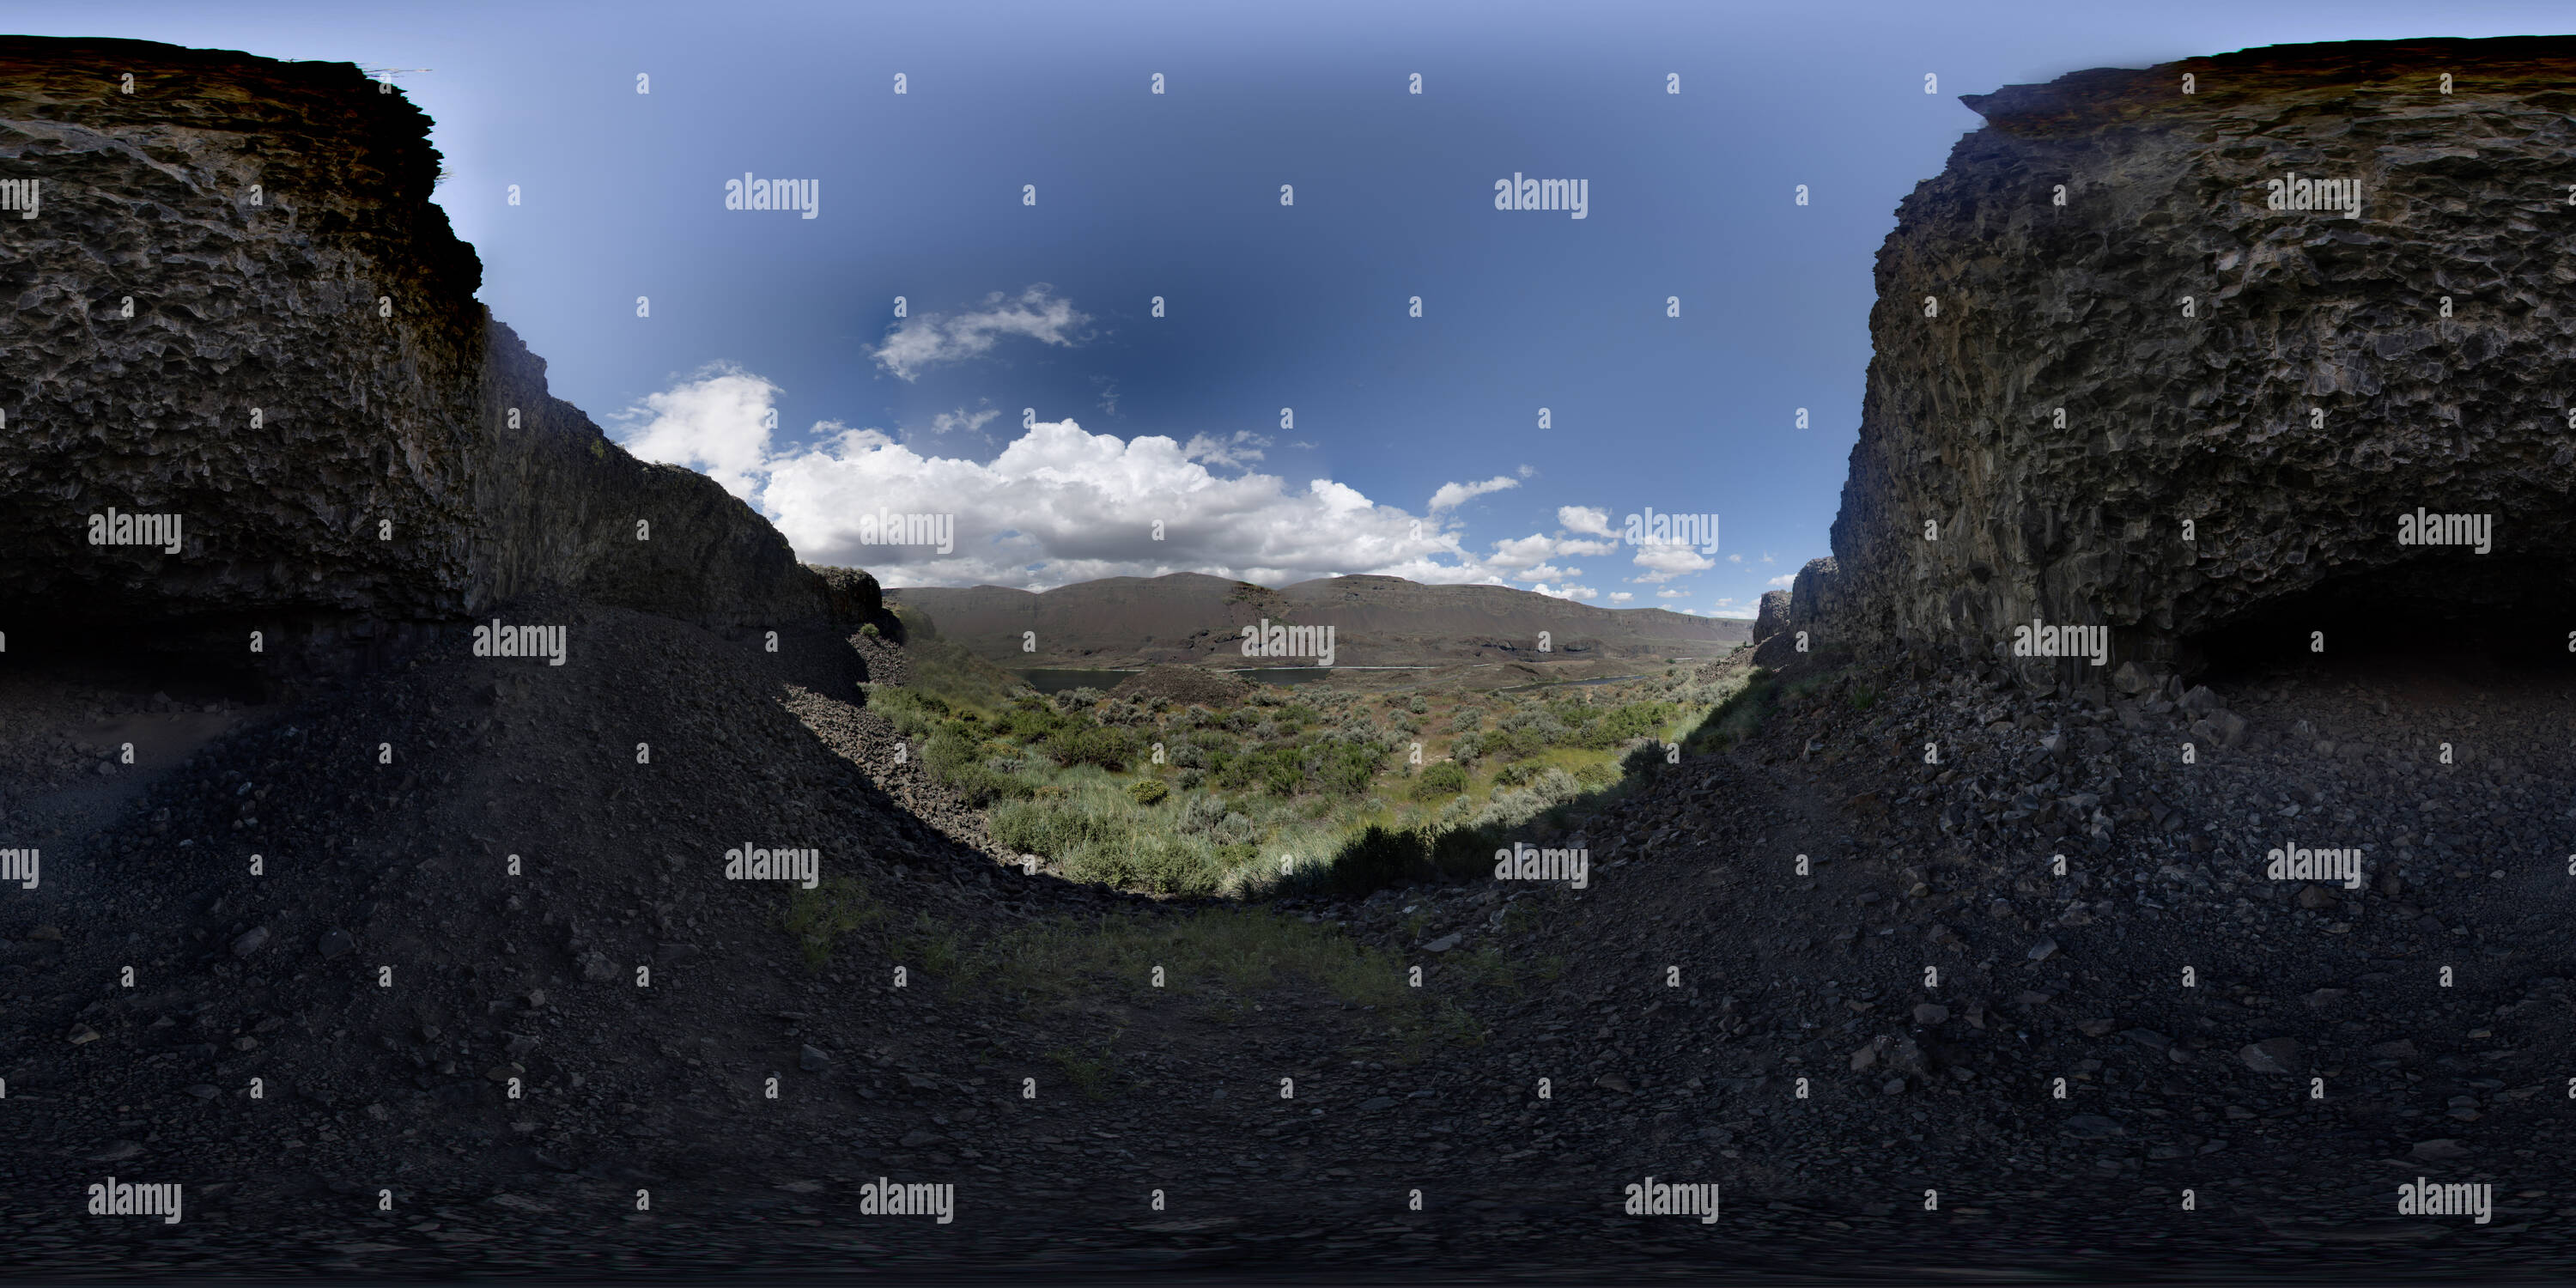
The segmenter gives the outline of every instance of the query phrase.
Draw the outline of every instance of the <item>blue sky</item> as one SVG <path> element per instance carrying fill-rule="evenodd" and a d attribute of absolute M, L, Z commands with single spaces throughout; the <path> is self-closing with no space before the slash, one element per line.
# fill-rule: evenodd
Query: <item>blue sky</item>
<path fill-rule="evenodd" d="M 1873 259 L 1899 201 L 1978 120 L 1957 94 L 2277 42 L 2564 31 L 2562 7 L 2492 4 L 1340 4 L 233 4 L 55 4 L 11 19 L 30 34 L 122 36 L 405 69 L 391 78 L 433 117 L 450 174 L 438 197 L 486 263 L 482 298 L 550 364 L 553 387 L 637 450 L 706 470 L 773 516 L 807 559 L 873 567 L 892 584 L 1026 585 L 1187 568 L 1273 583 L 1361 571 L 1520 585 L 1602 604 L 1748 616 L 1760 592 L 1827 548 L 1863 389 Z M 1634 547 L 1603 534 L 1644 510 L 1721 516 L 1718 547 Z M 1513 174 L 1586 180 L 1587 215 L 1493 209 L 1494 181 Z M 814 181 L 817 214 L 726 210 L 724 181 L 743 176 Z M 951 548 L 879 543 L 884 512 L 954 514 Z"/>

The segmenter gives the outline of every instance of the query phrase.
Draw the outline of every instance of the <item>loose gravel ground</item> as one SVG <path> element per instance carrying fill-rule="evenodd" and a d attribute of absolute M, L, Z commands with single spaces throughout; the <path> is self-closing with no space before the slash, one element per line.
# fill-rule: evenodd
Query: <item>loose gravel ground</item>
<path fill-rule="evenodd" d="M 1801 670 L 1752 740 L 1681 761 L 1538 845 L 1587 851 L 1587 886 L 1478 878 L 1243 910 L 1128 896 L 1025 875 L 983 841 L 976 815 L 891 758 L 891 731 L 860 707 L 859 681 L 899 682 L 901 653 L 878 640 L 718 632 L 568 603 L 511 615 L 570 624 L 568 665 L 436 654 L 260 705 L 212 701 L 229 728 L 124 774 L 131 800 L 65 805 L 81 775 L 14 781 L 2 841 L 45 847 L 40 888 L 0 894 L 0 1200 L 15 1270 L 71 1274 L 681 1274 L 727 1268 L 1528 1274 L 1556 1278 L 2013 1272 L 2282 1275 L 2568 1267 L 2571 979 L 2565 943 L 2569 687 L 2552 676 L 2395 660 L 2186 686 L 2143 675 L 2077 699 L 1920 658 Z M 788 883 L 725 879 L 726 849 L 815 848 L 847 922 L 817 965 L 787 926 Z M 10 713 L 53 730 L 154 701 L 105 679 L 54 686 Z M 2396 1185 L 2416 1177 L 2494 1185 L 2493 1221 L 2397 1215 Z M 184 1184 L 184 1221 L 86 1215 L 85 1186 L 108 1179 Z M 1722 1185 L 1720 1220 L 1623 1215 L 1622 1187 L 1648 1179 Z M 2264 849 L 2361 847 L 2363 886 L 2263 879 Z M 861 1214 L 859 1185 L 876 1178 L 954 1185 L 954 1220 Z"/>

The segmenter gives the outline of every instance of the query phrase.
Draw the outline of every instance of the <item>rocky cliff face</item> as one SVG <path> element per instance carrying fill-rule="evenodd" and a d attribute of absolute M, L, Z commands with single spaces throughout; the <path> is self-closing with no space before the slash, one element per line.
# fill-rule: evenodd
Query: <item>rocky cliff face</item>
<path fill-rule="evenodd" d="M 1992 658 L 2018 623 L 2109 625 L 2113 659 L 2189 665 L 2213 631 L 2255 629 L 2301 637 L 2338 610 L 2473 615 L 2492 623 L 2516 607 L 2561 634 L 2576 534 L 2576 418 L 2563 375 L 2576 343 L 2576 275 L 2562 251 L 2576 214 L 2566 156 L 2576 139 L 2576 39 L 2348 43 L 2269 48 L 2130 71 L 2096 70 L 1963 99 L 1987 119 L 1906 202 L 1880 255 L 1863 421 L 1832 540 L 1836 567 L 1810 566 L 1797 583 L 1792 620 L 1820 605 L 1845 645 L 1914 638 Z M 2492 517 L 2490 549 L 2401 543 L 2400 518 L 2422 511 Z M 2358 215 L 2330 207 L 2350 192 Z"/>
<path fill-rule="evenodd" d="M 36 186 L 33 217 L 0 210 L 0 380 L 1 604 L 21 619 L 134 621 L 297 613 L 396 621 L 454 619 L 524 595 L 558 592 L 700 620 L 769 621 L 874 605 L 864 577 L 827 583 L 758 515 L 698 474 L 634 460 L 546 387 L 544 364 L 474 299 L 481 264 L 428 199 L 439 171 L 423 113 L 345 64 L 295 63 L 131 41 L 0 38 L 0 178 Z M 178 546 L 90 544 L 89 517 L 120 513 L 179 516 Z"/>

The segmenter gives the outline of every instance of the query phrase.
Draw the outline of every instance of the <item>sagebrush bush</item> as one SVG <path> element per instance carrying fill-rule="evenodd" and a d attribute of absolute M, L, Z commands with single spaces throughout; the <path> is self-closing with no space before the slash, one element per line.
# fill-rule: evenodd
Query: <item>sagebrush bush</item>
<path fill-rule="evenodd" d="M 1114 771 L 1124 771 L 1136 755 L 1135 739 L 1123 730 L 1090 724 L 1083 724 L 1060 728 L 1045 738 L 1041 746 L 1050 757 L 1065 766 L 1088 764 Z"/>
<path fill-rule="evenodd" d="M 1469 780 L 1463 768 L 1453 762 L 1439 762 L 1426 767 L 1415 783 L 1411 793 L 1412 799 L 1422 802 L 1429 802 L 1456 795 L 1467 788 Z"/>

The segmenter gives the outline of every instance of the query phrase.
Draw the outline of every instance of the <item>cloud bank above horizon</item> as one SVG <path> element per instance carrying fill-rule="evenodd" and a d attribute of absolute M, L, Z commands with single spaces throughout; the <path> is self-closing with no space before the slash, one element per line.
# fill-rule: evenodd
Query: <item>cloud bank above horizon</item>
<path fill-rule="evenodd" d="M 1197 572 L 1271 585 L 1365 572 L 1424 583 L 1505 585 L 1566 599 L 1599 603 L 1606 597 L 1571 560 L 1618 555 L 1623 549 L 1606 510 L 1559 506 L 1559 529 L 1470 547 L 1458 507 L 1477 496 L 1519 488 L 1530 470 L 1444 485 L 1416 512 L 1323 477 L 1302 486 L 1254 468 L 1268 442 L 1254 435 L 1120 438 L 1086 431 L 1073 419 L 1034 423 L 985 463 L 905 443 L 879 429 L 818 421 L 802 448 L 773 444 L 778 386 L 733 364 L 719 362 L 614 416 L 612 436 L 639 458 L 699 470 L 772 520 L 805 562 L 865 567 L 888 587 L 995 585 L 1040 589 L 1105 577 Z M 1631 552 L 1641 583 L 1662 582 L 1677 573 L 1671 548 L 1640 547 Z M 909 523 L 913 515 L 946 516 L 946 529 Z M 1751 616 L 1723 604 L 1696 616 Z M 1626 605 L 1634 594 L 1608 594 L 1608 604 Z"/>

